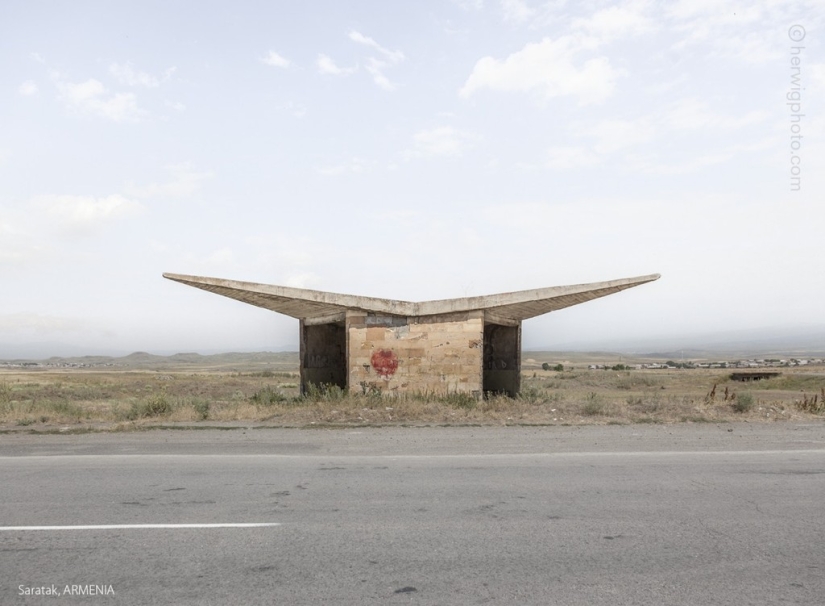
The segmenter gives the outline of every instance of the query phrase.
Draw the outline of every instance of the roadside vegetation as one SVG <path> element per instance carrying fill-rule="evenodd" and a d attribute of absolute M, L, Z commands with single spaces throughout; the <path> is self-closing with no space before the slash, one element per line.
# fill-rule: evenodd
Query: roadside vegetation
<path fill-rule="evenodd" d="M 176 423 L 214 423 L 250 421 L 283 426 L 333 426 L 399 424 L 518 424 L 555 425 L 754 421 L 774 421 L 825 418 L 825 373 L 814 368 L 746 384 L 732 381 L 727 371 L 685 370 L 575 370 L 559 365 L 545 364 L 523 372 L 521 393 L 516 399 L 492 394 L 482 400 L 462 393 L 383 395 L 379 392 L 349 393 L 337 387 L 316 386 L 300 396 L 297 372 L 175 372 L 62 370 L 0 372 L 0 430 L 92 427 L 125 429 Z"/>

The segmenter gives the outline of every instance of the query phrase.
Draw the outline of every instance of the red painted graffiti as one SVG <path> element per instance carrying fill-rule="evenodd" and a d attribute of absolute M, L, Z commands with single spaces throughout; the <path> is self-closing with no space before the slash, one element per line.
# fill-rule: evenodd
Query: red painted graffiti
<path fill-rule="evenodd" d="M 398 365 L 398 359 L 396 355 L 392 350 L 382 349 L 378 349 L 371 355 L 371 364 L 378 375 L 384 379 L 389 379 L 396 372 Z"/>

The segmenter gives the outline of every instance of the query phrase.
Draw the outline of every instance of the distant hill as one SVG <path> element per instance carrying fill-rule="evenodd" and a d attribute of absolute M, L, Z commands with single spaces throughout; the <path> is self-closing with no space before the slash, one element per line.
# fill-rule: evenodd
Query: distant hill
<path fill-rule="evenodd" d="M 254 372 L 258 371 L 293 372 L 298 371 L 298 352 L 256 352 L 252 353 L 234 352 L 209 355 L 203 355 L 196 353 L 183 353 L 165 356 L 141 352 L 135 352 L 125 356 L 84 356 L 66 357 L 56 356 L 38 359 L 13 358 L 0 361 L 13 364 L 27 362 L 49 367 L 65 367 L 98 368 L 112 367 L 122 370 L 154 370 L 158 371 L 187 370 L 203 370 L 233 372 Z"/>

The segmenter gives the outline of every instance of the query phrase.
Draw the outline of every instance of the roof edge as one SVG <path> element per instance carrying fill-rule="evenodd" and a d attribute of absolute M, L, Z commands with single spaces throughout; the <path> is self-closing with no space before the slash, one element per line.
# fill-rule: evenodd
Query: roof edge
<path fill-rule="evenodd" d="M 580 301 L 566 303 L 563 307 L 583 302 L 656 280 L 661 277 L 659 273 L 608 281 L 551 287 L 480 296 L 415 302 L 370 297 L 217 278 L 168 273 L 163 273 L 164 278 L 208 291 L 281 313 L 284 300 L 311 304 L 307 310 L 291 310 L 285 313 L 301 320 L 327 314 L 332 310 L 356 309 L 368 312 L 402 316 L 429 316 L 461 312 L 495 309 L 497 313 L 515 320 L 521 320 L 535 316 L 518 307 L 533 302 L 564 298 L 568 300 L 582 294 L 593 293 L 591 297 L 586 296 Z"/>

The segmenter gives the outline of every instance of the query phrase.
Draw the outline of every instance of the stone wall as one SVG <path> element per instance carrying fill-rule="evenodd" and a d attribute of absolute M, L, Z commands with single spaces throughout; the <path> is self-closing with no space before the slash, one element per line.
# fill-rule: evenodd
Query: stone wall
<path fill-rule="evenodd" d="M 346 331 L 348 358 L 348 386 L 351 391 L 377 389 L 384 393 L 412 392 L 441 394 L 459 392 L 482 396 L 483 311 L 411 318 L 358 312 L 347 312 Z"/>

